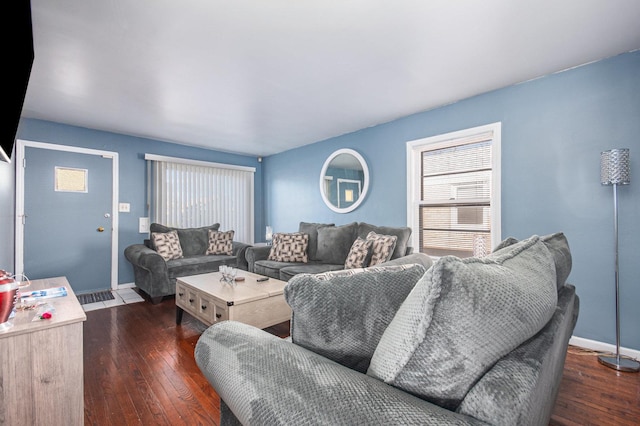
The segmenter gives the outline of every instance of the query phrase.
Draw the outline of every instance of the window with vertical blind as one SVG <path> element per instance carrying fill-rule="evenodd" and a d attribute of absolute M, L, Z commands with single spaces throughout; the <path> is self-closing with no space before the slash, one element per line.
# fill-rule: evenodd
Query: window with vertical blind
<path fill-rule="evenodd" d="M 500 122 L 489 125 L 413 141 L 407 143 L 408 177 L 408 222 L 412 230 L 412 244 L 422 252 L 435 257 L 450 255 L 461 257 L 484 256 L 500 241 Z"/>
<path fill-rule="evenodd" d="M 207 226 L 219 222 L 221 231 L 234 230 L 234 240 L 253 244 L 254 214 L 253 202 L 254 198 L 254 178 L 255 168 L 168 157 L 146 154 L 148 169 L 148 206 L 152 221 L 173 227 L 185 228 Z"/>

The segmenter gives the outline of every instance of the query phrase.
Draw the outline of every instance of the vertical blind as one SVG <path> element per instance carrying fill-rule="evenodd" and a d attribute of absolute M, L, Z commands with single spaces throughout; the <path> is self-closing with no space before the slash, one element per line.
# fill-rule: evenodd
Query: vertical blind
<path fill-rule="evenodd" d="M 433 256 L 455 255 L 459 257 L 482 256 L 487 255 L 491 248 L 491 197 L 492 161 L 491 153 L 493 132 L 486 132 L 475 136 L 450 141 L 435 148 L 424 149 L 421 153 L 421 178 L 419 212 L 420 242 L 421 251 Z"/>
<path fill-rule="evenodd" d="M 150 170 L 150 215 L 153 221 L 167 226 L 185 228 L 208 226 L 219 222 L 222 231 L 234 230 L 234 240 L 247 243 L 253 243 L 254 218 L 253 213 L 254 185 L 254 168 L 163 157 L 146 154 Z"/>

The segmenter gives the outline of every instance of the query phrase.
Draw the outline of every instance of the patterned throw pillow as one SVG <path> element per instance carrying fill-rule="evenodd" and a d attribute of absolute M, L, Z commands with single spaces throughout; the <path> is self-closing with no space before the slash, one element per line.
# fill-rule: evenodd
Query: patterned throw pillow
<path fill-rule="evenodd" d="M 371 230 L 367 236 L 367 240 L 372 242 L 371 253 L 371 258 L 369 266 L 374 266 L 386 262 L 390 260 L 395 248 L 397 240 L 397 236 L 383 235 L 377 234 Z"/>
<path fill-rule="evenodd" d="M 165 233 L 152 233 L 151 237 L 157 253 L 161 255 L 166 260 L 170 260 L 182 258 L 183 254 L 177 231 L 176 230 Z"/>
<path fill-rule="evenodd" d="M 345 262 L 345 269 L 362 268 L 366 267 L 366 262 L 373 243 L 373 240 L 365 240 L 361 238 L 357 238 L 354 242 L 352 246 Z"/>
<path fill-rule="evenodd" d="M 308 262 L 307 247 L 308 247 L 309 235 L 304 233 L 275 233 L 273 236 L 272 245 L 268 259 L 273 261 L 306 263 Z"/>
<path fill-rule="evenodd" d="M 210 255 L 232 255 L 234 230 L 224 232 L 209 230 L 208 235 L 209 246 L 205 254 Z"/>

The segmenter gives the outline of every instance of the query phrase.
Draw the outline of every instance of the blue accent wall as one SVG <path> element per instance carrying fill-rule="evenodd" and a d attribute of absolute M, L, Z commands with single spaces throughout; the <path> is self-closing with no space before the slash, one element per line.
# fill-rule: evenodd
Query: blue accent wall
<path fill-rule="evenodd" d="M 614 253 L 612 188 L 599 184 L 600 152 L 612 148 L 626 147 L 631 149 L 632 184 L 619 188 L 621 346 L 640 350 L 640 163 L 640 50 L 598 62 L 470 98 L 442 107 L 268 157 L 264 162 L 265 221 L 277 232 L 296 231 L 300 221 L 345 223 L 363 221 L 379 225 L 406 225 L 406 142 L 413 140 L 496 122 L 502 122 L 502 237 L 513 236 L 519 239 L 561 231 L 567 236 L 572 251 L 573 269 L 568 281 L 575 285 L 581 300 L 580 313 L 574 336 L 615 344 Z M 370 167 L 371 185 L 367 198 L 359 208 L 349 214 L 336 214 L 325 206 L 319 192 L 320 171 L 326 158 L 339 148 L 353 148 L 364 157 Z"/>
<path fill-rule="evenodd" d="M 261 220 L 263 216 L 262 187 L 262 163 L 257 162 L 257 157 L 234 154 L 190 147 L 153 140 L 127 136 L 33 119 L 22 119 L 18 139 L 117 152 L 119 156 L 119 201 L 130 203 L 130 213 L 119 213 L 119 259 L 118 282 L 122 284 L 134 281 L 132 265 L 124 258 L 124 249 L 129 245 L 142 242 L 147 236 L 138 232 L 138 218 L 147 216 L 145 203 L 146 195 L 146 163 L 143 156 L 147 153 L 244 166 L 255 167 L 255 233 L 256 237 L 264 233 L 265 224 Z M 9 270 L 14 269 L 12 264 Z M 223 223 L 221 229 L 225 229 Z"/>

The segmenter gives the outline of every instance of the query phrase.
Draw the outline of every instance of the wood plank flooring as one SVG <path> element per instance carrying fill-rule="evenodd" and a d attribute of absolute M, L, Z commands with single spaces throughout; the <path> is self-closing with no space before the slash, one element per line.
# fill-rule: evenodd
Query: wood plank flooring
<path fill-rule="evenodd" d="M 219 425 L 219 398 L 198 369 L 193 356 L 197 339 L 206 327 L 185 313 L 181 327 L 175 325 L 175 303 L 173 299 L 166 299 L 158 305 L 144 302 L 87 312 L 87 320 L 84 324 L 84 373 L 85 425 Z M 559 393 L 550 425 L 640 425 L 640 374 L 617 372 L 599 364 L 594 356 L 575 355 L 570 348 Z M 283 338 L 289 334 L 288 322 L 266 330 Z"/>

